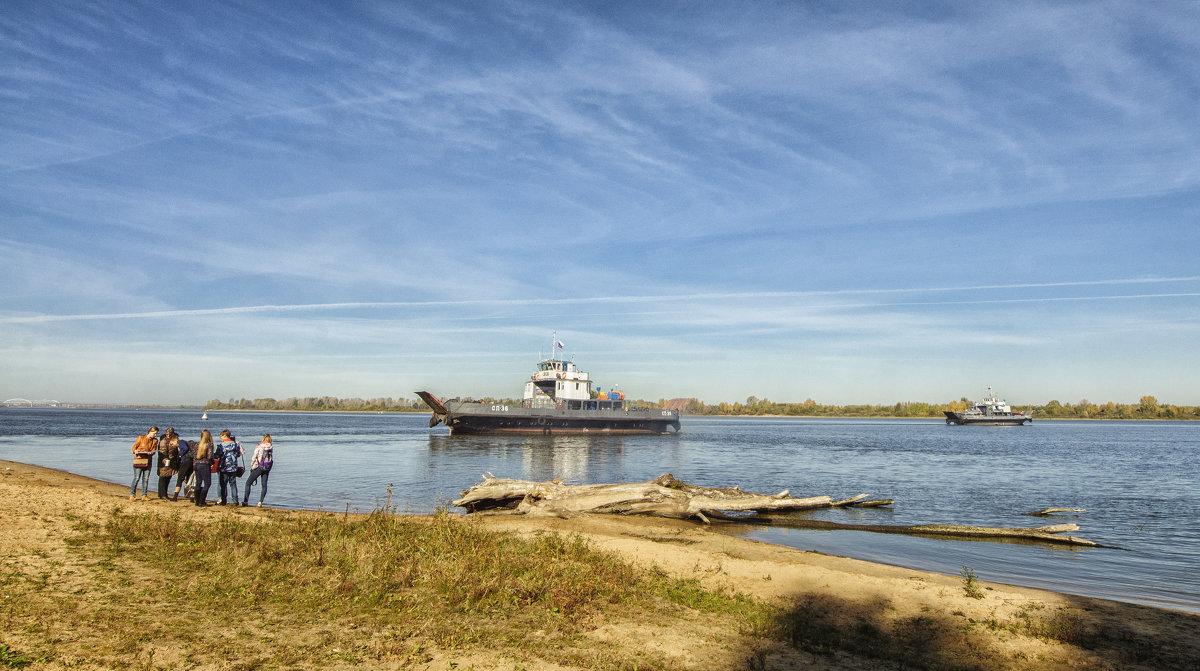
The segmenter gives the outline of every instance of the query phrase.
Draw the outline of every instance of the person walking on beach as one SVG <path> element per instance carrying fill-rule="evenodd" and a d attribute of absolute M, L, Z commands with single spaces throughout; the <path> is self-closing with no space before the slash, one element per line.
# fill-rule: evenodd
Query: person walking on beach
<path fill-rule="evenodd" d="M 142 484 L 143 493 L 142 500 L 148 500 L 148 492 L 149 476 L 151 457 L 158 451 L 158 441 L 156 437 L 158 433 L 158 426 L 151 426 L 147 433 L 138 437 L 132 447 L 134 476 L 131 488 L 131 500 L 135 500 L 139 480 Z"/>
<path fill-rule="evenodd" d="M 211 484 L 211 468 L 215 455 L 215 448 L 213 439 L 209 430 L 203 429 L 199 443 L 195 448 L 193 459 L 193 467 L 195 476 L 194 493 L 195 505 L 201 507 L 207 506 L 207 494 Z"/>
<path fill-rule="evenodd" d="M 196 443 L 192 441 L 180 440 L 178 447 L 179 461 L 178 473 L 172 501 L 178 501 L 179 496 L 181 489 L 186 481 L 193 473 L 193 457 Z"/>
<path fill-rule="evenodd" d="M 270 434 L 265 434 L 253 453 L 251 464 L 251 472 L 245 487 L 245 494 L 241 506 L 248 506 L 252 484 L 261 479 L 260 494 L 257 507 L 261 507 L 266 495 L 269 473 L 273 465 L 273 446 Z"/>
<path fill-rule="evenodd" d="M 177 472 L 179 465 L 179 446 L 180 438 L 173 428 L 168 428 L 162 439 L 159 439 L 157 468 L 158 480 L 158 500 L 169 500 L 168 489 L 172 477 Z"/>
<path fill-rule="evenodd" d="M 238 493 L 238 478 L 241 474 L 239 470 L 245 471 L 240 462 L 243 455 L 243 450 L 232 435 L 230 431 L 226 429 L 221 431 L 220 436 L 221 443 L 216 450 L 218 464 L 220 495 L 217 505 L 225 505 L 229 499 L 227 498 L 228 490 L 232 490 L 232 501 L 235 506 L 239 504 Z"/>

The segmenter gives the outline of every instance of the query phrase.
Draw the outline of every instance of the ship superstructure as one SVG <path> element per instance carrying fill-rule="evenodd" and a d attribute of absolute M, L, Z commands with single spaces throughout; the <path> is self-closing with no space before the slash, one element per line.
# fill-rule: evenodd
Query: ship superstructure
<path fill-rule="evenodd" d="M 622 392 L 614 388 L 607 392 L 599 390 L 589 374 L 577 367 L 576 362 L 552 355 L 538 362 L 535 371 L 525 383 L 521 404 L 489 403 L 441 399 L 427 391 L 416 392 L 432 409 L 431 427 L 444 423 L 453 434 L 513 433 L 540 434 L 575 434 L 598 433 L 647 434 L 676 432 L 680 431 L 679 411 L 659 408 L 633 407 Z M 564 347 L 555 339 L 555 351 Z"/>
<path fill-rule="evenodd" d="M 989 385 L 987 396 L 982 400 L 977 402 L 971 407 L 961 412 L 945 411 L 946 423 L 952 425 L 1021 425 L 1027 423 L 1032 423 L 1032 414 L 1014 412 L 1008 402 L 996 396 Z"/>

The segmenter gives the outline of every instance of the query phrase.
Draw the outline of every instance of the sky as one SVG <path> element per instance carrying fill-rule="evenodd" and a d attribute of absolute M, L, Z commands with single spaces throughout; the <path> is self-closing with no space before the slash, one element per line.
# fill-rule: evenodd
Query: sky
<path fill-rule="evenodd" d="M 0 14 L 0 397 L 69 402 L 192 404 L 212 399 L 321 396 L 409 398 L 424 388 L 444 397 L 515 397 L 554 341 L 605 389 L 616 387 L 632 398 L 884 404 L 982 397 L 989 386 L 1013 403 L 1108 402 L 1200 403 L 1200 2 L 409 2 L 6 0 Z"/>

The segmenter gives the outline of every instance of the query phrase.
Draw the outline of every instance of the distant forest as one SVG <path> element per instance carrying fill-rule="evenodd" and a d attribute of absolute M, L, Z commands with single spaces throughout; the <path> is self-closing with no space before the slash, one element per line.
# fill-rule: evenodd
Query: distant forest
<path fill-rule="evenodd" d="M 751 396 L 744 402 L 708 404 L 696 398 L 651 401 L 635 400 L 634 405 L 680 408 L 684 415 L 728 416 L 854 417 L 905 418 L 942 417 L 945 410 L 962 411 L 972 403 L 965 397 L 948 403 L 900 402 L 890 405 L 824 405 L 808 399 L 803 402 L 776 402 Z M 1137 404 L 1104 403 L 1098 404 L 1085 400 L 1067 404 L 1054 399 L 1043 405 L 1014 406 L 1014 410 L 1032 411 L 1034 418 L 1097 419 L 1200 419 L 1200 406 L 1181 406 L 1159 403 L 1155 396 L 1143 396 Z M 332 411 L 351 412 L 429 412 L 428 406 L 418 399 L 394 399 L 390 397 L 369 399 L 326 397 L 248 399 L 210 400 L 203 407 L 207 410 Z M 478 398 L 481 403 L 520 405 L 520 399 Z"/>
<path fill-rule="evenodd" d="M 836 417 L 877 417 L 904 418 L 943 417 L 943 411 L 963 411 L 973 403 L 965 397 L 953 402 L 938 404 L 922 402 L 900 402 L 890 405 L 824 405 L 809 399 L 801 403 L 779 403 L 751 396 L 743 403 L 722 403 L 710 405 L 693 398 L 684 400 L 682 408 L 685 415 L 733 416 L 738 415 L 767 416 Z M 1143 396 L 1137 404 L 1121 404 L 1110 401 L 1103 404 L 1093 403 L 1085 399 L 1073 404 L 1052 400 L 1044 405 L 1013 405 L 1014 410 L 1032 412 L 1034 418 L 1095 419 L 1200 419 L 1200 406 L 1181 406 L 1159 403 L 1155 396 Z"/>

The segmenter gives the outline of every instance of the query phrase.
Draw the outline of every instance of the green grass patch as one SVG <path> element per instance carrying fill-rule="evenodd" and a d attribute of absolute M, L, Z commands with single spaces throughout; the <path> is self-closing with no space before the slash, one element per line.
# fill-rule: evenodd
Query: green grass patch
<path fill-rule="evenodd" d="M 19 668 L 23 668 L 30 665 L 35 661 L 33 657 L 10 648 L 7 644 L 0 644 L 0 666 L 12 669 Z"/>

